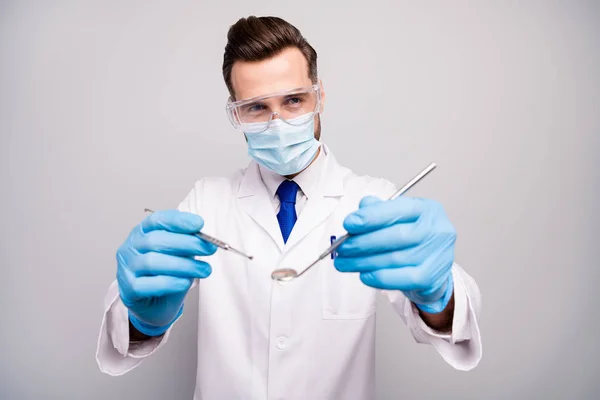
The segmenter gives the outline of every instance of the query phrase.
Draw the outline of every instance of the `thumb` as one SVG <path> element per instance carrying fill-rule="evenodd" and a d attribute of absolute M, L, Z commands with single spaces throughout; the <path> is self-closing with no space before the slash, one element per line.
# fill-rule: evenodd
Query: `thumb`
<path fill-rule="evenodd" d="M 362 198 L 359 204 L 359 210 L 353 212 L 346 217 L 343 224 L 345 229 L 350 233 L 358 233 L 362 226 L 364 222 L 364 218 L 360 214 L 360 209 L 364 209 L 368 207 L 382 202 L 382 200 L 374 196 L 367 196 Z"/>
<path fill-rule="evenodd" d="M 375 196 L 367 196 L 363 198 L 362 199 L 359 204 L 359 208 L 364 208 L 383 201 L 379 198 Z"/>

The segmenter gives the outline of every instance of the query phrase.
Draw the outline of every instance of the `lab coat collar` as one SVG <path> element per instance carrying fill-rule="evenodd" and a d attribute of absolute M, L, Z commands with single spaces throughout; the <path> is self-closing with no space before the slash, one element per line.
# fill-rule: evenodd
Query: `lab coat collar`
<path fill-rule="evenodd" d="M 294 227 L 286 244 L 284 244 L 275 211 L 272 206 L 272 196 L 262 178 L 258 164 L 253 159 L 246 170 L 238 190 L 238 200 L 241 208 L 267 232 L 282 251 L 286 247 L 291 247 L 297 243 L 327 218 L 333 211 L 344 191 L 343 182 L 344 176 L 349 173 L 348 169 L 339 165 L 327 146 L 322 144 L 321 149 L 323 153 L 322 164 L 319 168 L 319 176 L 313 188 L 308 189 L 307 202 Z"/>

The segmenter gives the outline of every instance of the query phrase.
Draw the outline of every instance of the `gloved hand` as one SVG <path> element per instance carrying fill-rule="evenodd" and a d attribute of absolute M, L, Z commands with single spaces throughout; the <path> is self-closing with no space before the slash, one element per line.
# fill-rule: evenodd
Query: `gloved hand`
<path fill-rule="evenodd" d="M 369 196 L 362 199 L 358 210 L 348 215 L 344 221 L 344 227 L 351 235 L 337 250 L 337 256 L 334 261 L 336 269 L 343 272 L 359 272 L 361 281 L 369 286 L 381 289 L 402 291 L 410 301 L 422 310 L 429 313 L 438 313 L 444 310 L 453 292 L 453 280 L 451 270 L 454 260 L 455 230 L 440 204 L 432 200 L 401 197 L 386 202 L 375 197 Z"/>
<path fill-rule="evenodd" d="M 133 229 L 126 240 L 117 251 L 117 280 L 122 302 L 128 308 L 130 321 L 137 330 L 149 336 L 157 336 L 163 334 L 182 313 L 184 299 L 195 278 L 207 278 L 211 273 L 211 267 L 208 263 L 194 259 L 194 256 L 206 256 L 214 253 L 218 247 L 190 234 L 200 231 L 204 225 L 204 221 L 200 216 L 175 210 L 155 211 Z"/>

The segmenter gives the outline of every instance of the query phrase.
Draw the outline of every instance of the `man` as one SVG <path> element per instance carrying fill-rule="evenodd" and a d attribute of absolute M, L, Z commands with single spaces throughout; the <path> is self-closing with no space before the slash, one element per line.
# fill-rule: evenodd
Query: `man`
<path fill-rule="evenodd" d="M 480 296 L 476 283 L 454 261 L 455 230 L 436 201 L 402 196 L 392 201 L 385 201 L 397 188 L 384 179 L 361 176 L 338 164 L 330 150 L 320 140 L 325 93 L 317 75 L 317 54 L 296 28 L 280 18 L 242 18 L 229 29 L 222 71 L 231 96 L 226 107 L 231 122 L 245 137 L 252 163 L 229 178 L 201 178 L 176 210 L 156 211 L 135 227 L 117 253 L 117 278 L 108 291 L 96 358 L 102 371 L 112 375 L 127 373 L 165 344 L 175 321 L 181 316 L 189 289 L 198 284 L 199 300 L 197 399 L 374 399 L 374 352 L 376 295 L 385 295 L 418 342 L 431 344 L 450 365 L 459 370 L 473 369 L 482 357 L 478 324 Z M 331 256 L 292 282 L 280 283 L 271 279 L 271 273 L 280 267 L 303 268 L 346 231 L 354 235 Z M 200 231 L 223 239 L 255 257 L 251 260 L 220 250 L 192 234 Z"/>

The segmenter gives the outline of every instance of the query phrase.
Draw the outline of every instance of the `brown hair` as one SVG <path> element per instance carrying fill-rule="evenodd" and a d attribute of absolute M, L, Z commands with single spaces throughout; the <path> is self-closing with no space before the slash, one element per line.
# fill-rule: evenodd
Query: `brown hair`
<path fill-rule="evenodd" d="M 228 41 L 225 48 L 222 70 L 225 82 L 231 96 L 234 97 L 234 92 L 231 81 L 231 75 L 233 64 L 237 61 L 261 61 L 276 55 L 285 49 L 291 47 L 296 47 L 301 51 L 308 63 L 308 75 L 313 83 L 317 83 L 317 54 L 313 47 L 309 44 L 298 29 L 283 19 L 276 17 L 262 17 L 250 16 L 239 20 L 229 28 L 227 36 Z"/>

